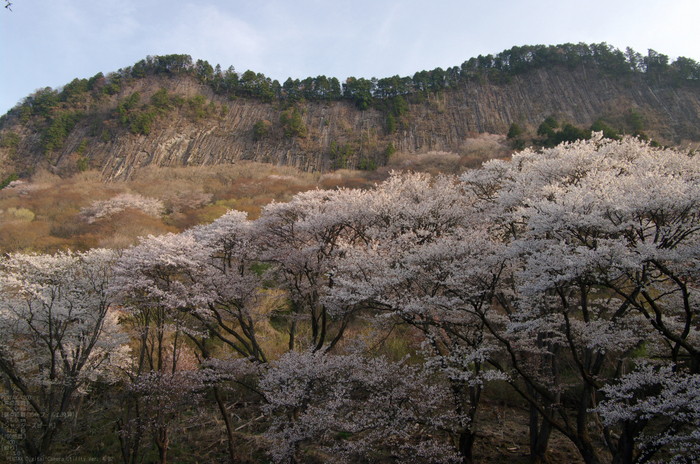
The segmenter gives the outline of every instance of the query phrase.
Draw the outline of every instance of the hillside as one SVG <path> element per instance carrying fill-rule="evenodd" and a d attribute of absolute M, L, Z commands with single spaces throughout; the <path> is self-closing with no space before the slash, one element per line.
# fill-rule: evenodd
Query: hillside
<path fill-rule="evenodd" d="M 697 62 L 680 58 L 671 65 L 655 52 L 644 58 L 645 69 L 614 49 L 591 45 L 575 60 L 561 57 L 566 46 L 558 46 L 545 61 L 518 68 L 511 49 L 508 69 L 498 67 L 503 57 L 480 57 L 464 63 L 462 67 L 418 72 L 413 78 L 363 79 L 348 78 L 341 91 L 337 79 L 315 78 L 279 83 L 254 72 L 223 71 L 184 55 L 149 58 L 119 72 L 75 80 L 59 91 L 46 88 L 27 98 L 25 103 L 2 116 L 0 159 L 4 175 L 30 173 L 39 166 L 62 175 L 89 168 L 101 170 L 104 179 L 129 178 L 137 168 L 151 165 L 162 166 L 220 165 L 246 160 L 292 166 L 310 172 L 342 168 L 373 169 L 386 164 L 393 151 L 409 155 L 444 151 L 468 158 L 470 139 L 484 133 L 506 135 L 511 124 L 517 123 L 531 139 L 548 116 L 587 130 L 599 118 L 619 132 L 631 134 L 641 132 L 668 146 L 700 141 L 700 89 Z M 661 62 L 664 73 L 655 73 L 654 60 Z"/>
<path fill-rule="evenodd" d="M 362 79 L 311 78 L 280 83 L 249 71 L 241 74 L 181 55 L 155 56 L 113 73 L 73 81 L 60 89 L 40 89 L 0 119 L 0 445 L 0 462 L 262 463 L 521 463 L 609 464 L 627 462 L 700 462 L 700 349 L 698 244 L 700 240 L 700 65 L 689 59 L 669 61 L 651 50 L 646 58 L 603 45 L 520 48 L 468 61 L 460 67 L 417 72 L 412 78 Z"/>

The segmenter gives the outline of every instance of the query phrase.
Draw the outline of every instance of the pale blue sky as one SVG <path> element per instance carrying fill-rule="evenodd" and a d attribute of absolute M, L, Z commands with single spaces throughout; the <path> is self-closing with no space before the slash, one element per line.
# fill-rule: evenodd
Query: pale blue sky
<path fill-rule="evenodd" d="M 405 1 L 383 0 L 285 0 L 168 0 L 13 0 L 12 11 L 0 10 L 0 115 L 40 87 L 60 87 L 76 77 L 87 78 L 99 72 L 110 72 L 131 65 L 148 55 L 184 53 L 226 68 L 231 64 L 240 72 L 250 69 L 283 82 L 287 77 L 300 78 L 322 75 L 342 79 L 351 76 L 364 78 L 413 75 L 417 71 L 452 67 L 480 54 L 495 54 L 516 45 L 606 42 L 621 49 L 630 46 L 644 55 L 650 47 L 673 58 L 685 56 L 700 62 L 700 0 L 521 0 Z"/>

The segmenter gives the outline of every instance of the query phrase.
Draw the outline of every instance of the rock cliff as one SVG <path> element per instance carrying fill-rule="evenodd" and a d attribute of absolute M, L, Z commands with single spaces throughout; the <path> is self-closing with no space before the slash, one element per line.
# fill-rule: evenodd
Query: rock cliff
<path fill-rule="evenodd" d="M 43 165 L 62 173 L 75 171 L 80 165 L 100 169 L 106 179 L 127 178 L 140 167 L 154 164 L 160 166 L 212 165 L 248 160 L 294 166 L 309 171 L 325 171 L 339 167 L 377 166 L 386 163 L 386 150 L 390 142 L 397 151 L 407 154 L 438 152 L 464 153 L 466 141 L 482 133 L 505 134 L 513 121 L 532 134 L 546 117 L 550 115 L 580 127 L 588 127 L 600 117 L 620 130 L 630 132 L 630 113 L 642 118 L 646 132 L 662 143 L 677 144 L 700 141 L 700 86 L 690 83 L 682 85 L 653 85 L 640 76 L 618 78 L 581 66 L 573 70 L 564 67 L 544 68 L 515 76 L 506 84 L 494 84 L 484 80 L 436 93 L 413 95 L 408 99 L 408 110 L 397 122 L 397 129 L 389 135 L 386 126 L 386 112 L 372 108 L 362 112 L 347 101 L 295 103 L 308 132 L 304 138 L 286 136 L 280 120 L 285 102 L 264 103 L 254 99 L 240 98 L 233 100 L 215 94 L 212 89 L 187 76 L 152 76 L 122 88 L 120 92 L 84 108 L 85 116 L 70 131 L 60 149 L 49 151 L 42 149 L 42 137 L 37 124 L 20 122 L 18 117 L 7 119 L 2 128 L 3 141 L 13 134 L 15 144 L 4 143 L 0 155 L 4 172 L 19 172 Z M 200 94 L 215 111 L 194 119 L 185 104 L 158 118 L 147 135 L 133 133 L 114 116 L 118 103 L 138 91 L 145 102 L 162 87 L 186 100 Z M 254 136 L 254 126 L 261 121 L 266 129 L 264 136 Z"/>

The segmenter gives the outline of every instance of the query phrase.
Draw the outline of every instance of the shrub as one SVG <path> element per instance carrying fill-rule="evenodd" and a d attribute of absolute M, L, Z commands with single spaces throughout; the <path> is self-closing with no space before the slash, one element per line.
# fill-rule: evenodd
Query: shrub
<path fill-rule="evenodd" d="M 154 109 L 149 107 L 145 107 L 140 113 L 136 113 L 130 125 L 130 129 L 132 133 L 146 135 L 150 134 L 151 127 L 157 115 L 157 111 Z"/>
<path fill-rule="evenodd" d="M 135 109 L 140 101 L 140 92 L 135 92 L 125 99 L 120 102 L 117 108 L 117 113 L 120 123 L 125 124 L 129 123 L 129 112 Z"/>
<path fill-rule="evenodd" d="M 12 173 L 7 177 L 0 183 L 0 190 L 6 187 L 12 182 L 18 180 L 18 177 L 16 173 Z"/>
<path fill-rule="evenodd" d="M 3 136 L 0 140 L 0 148 L 16 148 L 19 143 L 19 137 L 17 133 L 9 132 Z"/>
<path fill-rule="evenodd" d="M 31 210 L 24 208 L 16 208 L 12 207 L 8 208 L 7 212 L 12 215 L 17 219 L 29 222 L 34 221 L 35 215 Z"/>
<path fill-rule="evenodd" d="M 41 143 L 45 153 L 60 149 L 71 131 L 83 116 L 83 112 L 79 111 L 74 112 L 62 112 L 52 120 L 48 128 L 43 131 L 41 138 Z"/>
<path fill-rule="evenodd" d="M 76 163 L 77 169 L 81 172 L 87 171 L 89 168 L 89 161 L 87 157 L 80 157 Z"/>
<path fill-rule="evenodd" d="M 186 101 L 189 107 L 190 116 L 196 120 L 204 118 L 207 114 L 207 110 L 204 106 L 206 99 L 203 95 L 199 94 Z"/>
<path fill-rule="evenodd" d="M 385 155 L 388 161 L 388 159 L 394 154 L 396 150 L 393 144 L 393 142 L 389 142 L 385 150 Z"/>
<path fill-rule="evenodd" d="M 307 134 L 307 129 L 303 121 L 302 116 L 298 109 L 295 106 L 282 113 L 280 117 L 280 121 L 285 131 L 285 135 L 289 138 L 293 137 L 305 138 Z"/>
<path fill-rule="evenodd" d="M 376 165 L 374 161 L 373 160 L 369 160 L 366 158 L 362 158 L 359 163 L 358 165 L 358 169 L 360 170 L 367 171 L 372 171 L 376 170 Z"/>
<path fill-rule="evenodd" d="M 120 92 L 121 88 L 120 87 L 117 83 L 112 83 L 105 85 L 101 90 L 102 94 L 107 95 L 114 95 Z"/>
<path fill-rule="evenodd" d="M 620 136 L 618 132 L 613 128 L 607 124 L 601 119 L 597 119 L 589 129 L 593 132 L 603 132 L 605 138 L 616 140 L 620 140 Z"/>
<path fill-rule="evenodd" d="M 88 141 L 87 140 L 83 140 L 77 149 L 76 152 L 78 155 L 82 155 L 84 152 L 87 146 Z"/>
<path fill-rule="evenodd" d="M 509 129 L 507 136 L 508 139 L 513 139 L 518 136 L 522 134 L 523 132 L 522 128 L 516 123 L 512 123 Z"/>
<path fill-rule="evenodd" d="M 386 129 L 388 134 L 391 134 L 395 132 L 396 128 L 396 120 L 393 114 L 391 114 L 391 113 L 387 115 L 386 122 Z"/>
<path fill-rule="evenodd" d="M 151 98 L 151 103 L 154 107 L 163 112 L 166 112 L 171 109 L 172 103 L 166 88 L 162 88 L 154 94 Z"/>
<path fill-rule="evenodd" d="M 267 137 L 269 133 L 269 128 L 272 124 L 268 121 L 262 120 L 254 124 L 253 131 L 253 141 L 259 141 Z"/>

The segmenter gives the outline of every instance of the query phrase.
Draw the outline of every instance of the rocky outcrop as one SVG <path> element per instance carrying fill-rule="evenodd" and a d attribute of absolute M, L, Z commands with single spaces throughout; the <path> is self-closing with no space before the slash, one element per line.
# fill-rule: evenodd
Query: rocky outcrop
<path fill-rule="evenodd" d="M 385 127 L 386 113 L 373 109 L 360 111 L 347 101 L 297 103 L 307 130 L 306 138 L 286 137 L 279 118 L 284 109 L 281 102 L 268 103 L 242 98 L 232 101 L 214 94 L 212 90 L 187 77 L 145 79 L 102 102 L 99 108 L 75 127 L 60 150 L 54 153 L 42 153 L 39 134 L 17 122 L 5 125 L 2 131 L 19 133 L 19 143 L 12 149 L 0 148 L 4 161 L 20 168 L 44 164 L 60 172 L 75 170 L 79 159 L 86 159 L 89 166 L 101 169 L 106 179 L 127 178 L 140 167 L 149 165 L 168 166 L 213 165 L 248 160 L 294 166 L 307 171 L 324 171 L 340 166 L 355 168 L 370 161 L 375 165 L 384 164 L 386 147 L 391 142 L 397 151 L 405 153 L 425 153 L 435 151 L 461 153 L 467 140 L 481 133 L 505 133 L 514 121 L 533 135 L 539 124 L 549 115 L 581 127 L 587 127 L 603 116 L 612 126 L 624 129 L 631 111 L 642 117 L 647 133 L 662 142 L 679 144 L 688 141 L 700 141 L 700 86 L 691 83 L 675 87 L 649 84 L 642 76 L 615 78 L 584 67 L 573 70 L 563 68 L 541 69 L 513 77 L 508 84 L 472 83 L 460 88 L 411 99 L 408 113 L 402 117 L 395 132 L 389 135 Z M 215 115 L 194 120 L 182 107 L 157 120 L 149 135 L 134 134 L 117 123 L 113 113 L 117 103 L 138 90 L 144 102 L 162 86 L 170 92 L 188 98 L 202 94 L 219 109 Z M 268 134 L 255 140 L 253 128 L 259 121 L 267 121 Z"/>

